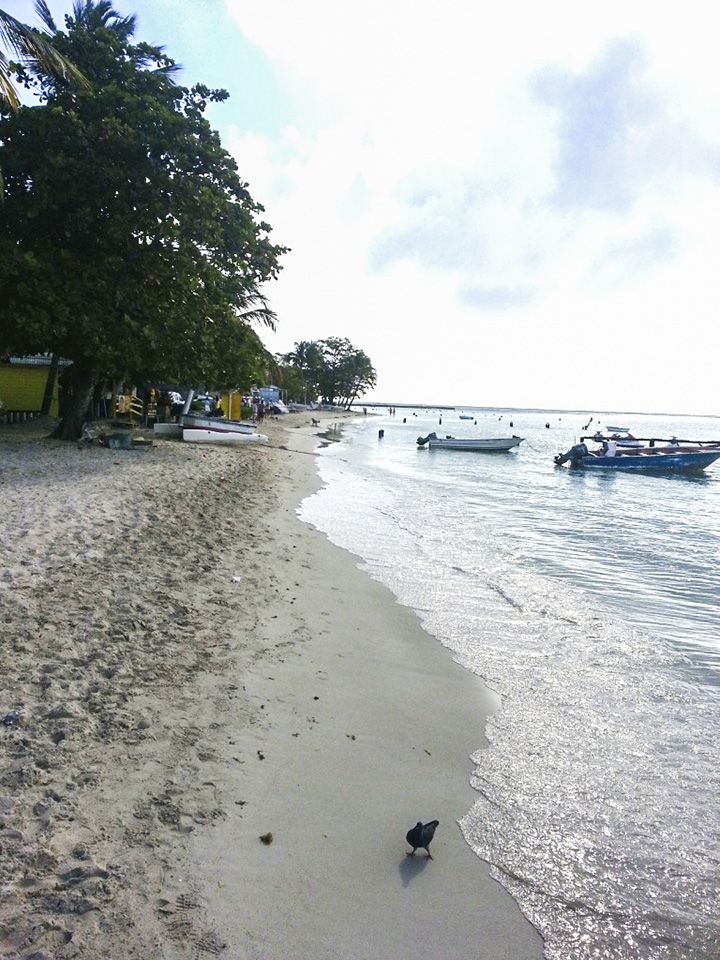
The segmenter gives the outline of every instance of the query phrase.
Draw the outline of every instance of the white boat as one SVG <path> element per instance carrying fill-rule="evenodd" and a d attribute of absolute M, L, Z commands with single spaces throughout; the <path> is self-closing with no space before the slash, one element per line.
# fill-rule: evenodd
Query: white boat
<path fill-rule="evenodd" d="M 606 428 L 609 433 L 615 433 L 626 434 L 630 432 L 629 427 L 619 426 L 612 426 L 606 423 Z"/>
<path fill-rule="evenodd" d="M 182 438 L 183 428 L 181 424 L 175 423 L 155 423 L 153 427 L 153 434 L 164 437 L 173 437 Z"/>
<path fill-rule="evenodd" d="M 448 436 L 439 439 L 434 432 L 423 438 L 418 436 L 417 443 L 421 448 L 426 446 L 430 449 L 440 449 L 461 450 L 483 452 L 504 452 L 518 446 L 524 438 L 514 436 L 507 438 L 489 438 L 465 439 Z"/>
<path fill-rule="evenodd" d="M 610 434 L 604 434 L 599 430 L 593 435 L 592 439 L 598 442 L 614 440 L 618 448 L 642 448 L 643 442 L 637 439 L 627 431 L 620 432 L 616 431 Z"/>
<path fill-rule="evenodd" d="M 221 433 L 241 433 L 250 434 L 256 432 L 256 424 L 250 421 L 240 421 L 194 414 L 187 414 L 182 416 L 182 427 L 186 429 L 195 429 L 208 430 Z"/>
<path fill-rule="evenodd" d="M 239 445 L 247 443 L 265 443 L 269 440 L 266 435 L 258 433 L 223 432 L 203 429 L 189 429 L 183 428 L 183 442 L 204 443 L 226 445 Z"/>

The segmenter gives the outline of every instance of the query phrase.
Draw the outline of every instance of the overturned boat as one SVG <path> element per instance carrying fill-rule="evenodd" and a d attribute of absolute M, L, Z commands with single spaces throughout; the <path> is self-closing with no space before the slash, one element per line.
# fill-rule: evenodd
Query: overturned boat
<path fill-rule="evenodd" d="M 256 432 L 256 424 L 250 421 L 234 420 L 197 414 L 184 414 L 182 418 L 182 428 L 189 429 L 209 430 L 220 433 L 232 433 L 251 434 Z"/>
<path fill-rule="evenodd" d="M 439 438 L 436 433 L 432 432 L 425 437 L 418 437 L 416 442 L 419 448 L 461 450 L 480 452 L 506 452 L 520 444 L 524 438 L 514 436 L 507 438 L 474 438 L 470 439 L 456 438 L 449 435 L 443 438 Z"/>

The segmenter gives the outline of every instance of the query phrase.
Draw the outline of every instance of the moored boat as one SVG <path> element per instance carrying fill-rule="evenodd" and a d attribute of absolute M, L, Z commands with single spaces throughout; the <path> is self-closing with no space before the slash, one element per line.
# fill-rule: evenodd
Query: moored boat
<path fill-rule="evenodd" d="M 604 434 L 599 430 L 593 435 L 592 439 L 598 442 L 607 442 L 614 439 L 618 447 L 629 448 L 641 448 L 644 444 L 627 431 L 621 432 L 616 431 L 610 434 Z"/>
<path fill-rule="evenodd" d="M 187 442 L 226 445 L 239 445 L 249 443 L 265 443 L 269 440 L 266 435 L 258 433 L 223 432 L 203 429 L 183 429 L 183 441 Z"/>
<path fill-rule="evenodd" d="M 561 466 L 567 463 L 574 469 L 607 469 L 647 473 L 670 472 L 699 472 L 720 458 L 720 441 L 681 441 L 674 438 L 670 441 L 650 438 L 649 445 L 632 448 L 623 448 L 614 440 L 603 440 L 601 447 L 591 451 L 584 440 L 596 438 L 582 438 L 564 454 L 560 454 L 554 458 L 555 465 Z"/>
<path fill-rule="evenodd" d="M 229 433 L 243 433 L 247 434 L 256 432 L 256 424 L 250 421 L 240 421 L 194 414 L 187 414 L 182 416 L 182 427 L 185 429 L 193 429 L 210 430 L 214 432 Z"/>
<path fill-rule="evenodd" d="M 462 450 L 480 452 L 504 452 L 518 446 L 524 438 L 514 436 L 507 438 L 476 438 L 466 439 L 449 436 L 440 439 L 433 431 L 427 437 L 417 437 L 417 444 L 420 448 L 439 449 Z"/>

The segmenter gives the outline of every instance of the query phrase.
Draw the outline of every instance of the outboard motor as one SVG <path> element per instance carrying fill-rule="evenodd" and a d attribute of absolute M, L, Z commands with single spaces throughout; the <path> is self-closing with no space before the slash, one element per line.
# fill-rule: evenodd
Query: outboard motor
<path fill-rule="evenodd" d="M 437 436 L 435 432 L 432 432 L 425 437 L 418 437 L 416 442 L 418 446 L 423 447 L 428 441 L 433 439 L 437 439 Z"/>
<path fill-rule="evenodd" d="M 554 459 L 554 463 L 560 467 L 569 461 L 571 467 L 576 467 L 580 465 L 583 458 L 590 453 L 584 441 L 573 446 L 564 454 L 558 454 Z"/>

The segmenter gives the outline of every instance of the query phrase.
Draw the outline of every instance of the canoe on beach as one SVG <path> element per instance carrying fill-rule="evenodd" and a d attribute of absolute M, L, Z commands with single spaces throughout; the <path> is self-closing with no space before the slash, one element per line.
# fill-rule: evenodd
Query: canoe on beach
<path fill-rule="evenodd" d="M 218 444 L 221 445 L 239 445 L 249 443 L 268 443 L 268 436 L 258 433 L 245 433 L 223 432 L 201 429 L 183 429 L 183 442 Z"/>
<path fill-rule="evenodd" d="M 256 424 L 250 421 L 233 420 L 219 417 L 214 417 L 192 414 L 182 415 L 182 426 L 186 429 L 193 429 L 210 430 L 215 432 L 230 433 L 238 433 L 251 434 L 256 432 Z"/>

